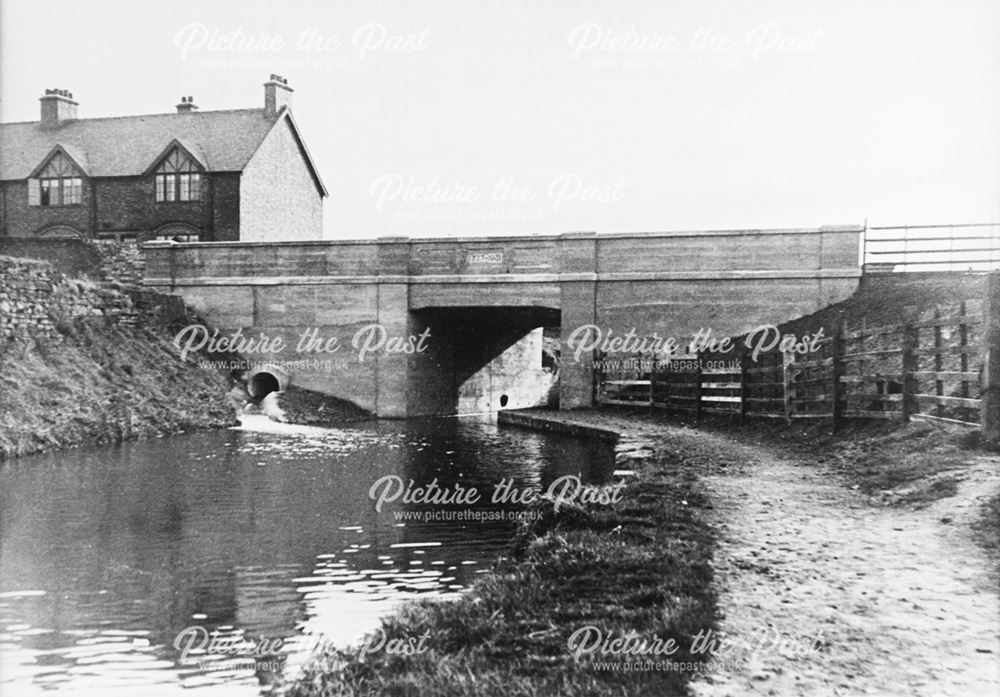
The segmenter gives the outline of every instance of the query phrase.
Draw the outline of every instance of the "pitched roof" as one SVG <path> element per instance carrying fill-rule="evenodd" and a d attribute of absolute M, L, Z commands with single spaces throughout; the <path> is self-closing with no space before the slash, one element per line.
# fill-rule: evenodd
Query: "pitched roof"
<path fill-rule="evenodd" d="M 90 177 L 142 175 L 173 140 L 178 140 L 204 161 L 207 171 L 242 171 L 264 138 L 286 111 L 269 117 L 263 108 L 252 109 L 163 114 L 71 120 L 57 126 L 43 128 L 39 122 L 28 122 L 0 124 L 0 180 L 26 179 L 58 144 L 86 168 Z"/>

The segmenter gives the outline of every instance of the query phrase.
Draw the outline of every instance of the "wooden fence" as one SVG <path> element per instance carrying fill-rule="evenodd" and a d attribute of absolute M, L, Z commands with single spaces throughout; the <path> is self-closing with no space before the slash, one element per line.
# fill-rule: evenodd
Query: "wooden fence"
<path fill-rule="evenodd" d="M 622 405 L 703 414 L 727 414 L 739 418 L 830 419 L 837 428 L 846 419 L 933 420 L 983 427 L 991 437 L 1000 436 L 1000 273 L 989 276 L 985 298 L 936 308 L 896 325 L 841 327 L 833 336 L 816 342 L 816 350 L 806 354 L 772 352 L 752 358 L 746 351 L 729 355 L 705 354 L 662 357 L 607 355 L 597 356 L 596 401 L 604 405 Z"/>

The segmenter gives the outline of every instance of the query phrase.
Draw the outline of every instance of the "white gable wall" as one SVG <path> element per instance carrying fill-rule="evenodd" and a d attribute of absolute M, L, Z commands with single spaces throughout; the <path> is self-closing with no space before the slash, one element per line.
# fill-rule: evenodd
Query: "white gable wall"
<path fill-rule="evenodd" d="M 273 241 L 318 240 L 322 238 L 322 198 L 310 171 L 304 155 L 298 145 L 289 120 L 283 117 L 268 134 L 242 173 L 240 187 L 240 241 Z"/>

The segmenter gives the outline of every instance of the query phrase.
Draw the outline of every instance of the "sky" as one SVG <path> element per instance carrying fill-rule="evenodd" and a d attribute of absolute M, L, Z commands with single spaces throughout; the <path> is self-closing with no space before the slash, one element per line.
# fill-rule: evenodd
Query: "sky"
<path fill-rule="evenodd" d="M 515 0 L 342 2 L 234 0 L 153 2 L 114 0 L 0 0 L 0 122 L 38 120 L 38 98 L 47 87 L 73 91 L 81 118 L 171 112 L 181 96 L 192 95 L 202 111 L 263 106 L 263 83 L 272 72 L 283 75 L 294 90 L 292 112 L 331 196 L 325 202 L 324 235 L 329 239 L 562 233 L 570 231 L 621 232 L 868 224 L 879 225 L 1000 221 L 1000 4 L 994 0 L 834 0 L 824 1 Z"/>

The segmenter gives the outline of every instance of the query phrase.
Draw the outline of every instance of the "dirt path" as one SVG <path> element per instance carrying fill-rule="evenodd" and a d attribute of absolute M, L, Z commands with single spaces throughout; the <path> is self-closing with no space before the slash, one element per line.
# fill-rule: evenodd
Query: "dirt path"
<path fill-rule="evenodd" d="M 975 696 L 1000 695 L 1000 591 L 985 554 L 971 539 L 969 529 L 988 493 L 1000 487 L 1000 457 L 978 456 L 958 474 L 959 492 L 922 510 L 879 506 L 846 487 L 837 474 L 816 463 L 778 454 L 768 447 L 739 442 L 723 434 L 672 425 L 638 415 L 626 416 L 595 412 L 540 412 L 547 420 L 615 429 L 627 440 L 647 441 L 698 468 L 714 508 L 707 513 L 720 536 L 714 562 L 721 617 L 717 645 L 730 651 L 692 685 L 696 697 L 757 695 Z"/>
<path fill-rule="evenodd" d="M 722 640 L 738 649 L 693 687 L 699 697 L 754 694 L 779 695 L 1000 695 L 1000 647 L 998 643 L 999 608 L 995 580 L 988 577 L 988 561 L 957 524 L 970 516 L 974 501 L 964 488 L 955 499 L 920 511 L 873 507 L 819 467 L 778 457 L 761 447 L 738 444 L 721 435 L 682 430 L 668 437 L 682 452 L 701 451 L 708 471 L 704 480 L 715 505 L 712 518 L 720 533 L 716 570 L 720 594 Z M 997 459 L 985 458 L 967 485 L 996 477 Z M 941 521 L 943 509 L 962 511 L 950 525 Z M 741 462 L 721 469 L 712 462 Z"/>

